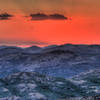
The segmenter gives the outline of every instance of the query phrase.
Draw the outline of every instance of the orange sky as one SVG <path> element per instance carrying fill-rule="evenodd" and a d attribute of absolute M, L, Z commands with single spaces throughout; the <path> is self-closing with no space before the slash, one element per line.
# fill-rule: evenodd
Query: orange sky
<path fill-rule="evenodd" d="M 38 45 L 57 44 L 71 43 L 78 44 L 100 44 L 100 27 L 99 29 L 100 23 L 100 10 L 99 6 L 100 2 L 99 0 L 89 0 L 85 1 L 87 0 L 82 1 L 76 0 L 76 3 L 75 0 L 57 0 L 59 1 L 55 0 L 55 2 L 51 0 L 42 0 L 44 1 L 36 0 L 28 0 L 30 1 L 24 0 L 17 1 L 15 0 L 8 0 L 5 2 L 5 0 L 0 0 L 1 13 L 6 12 L 7 12 L 14 15 L 14 17 L 10 20 L 0 20 L 0 45 Z M 41 20 L 35 21 L 31 21 L 30 18 L 23 16 L 27 16 L 31 13 L 37 13 L 39 12 L 45 13 L 47 14 L 51 14 L 58 13 L 68 17 L 69 19 L 67 20 L 45 20 L 39 21 Z M 38 6 L 33 6 L 36 4 Z M 7 1 L 11 1 L 9 2 L 8 3 Z M 1 5 L 6 5 L 4 6 Z"/>

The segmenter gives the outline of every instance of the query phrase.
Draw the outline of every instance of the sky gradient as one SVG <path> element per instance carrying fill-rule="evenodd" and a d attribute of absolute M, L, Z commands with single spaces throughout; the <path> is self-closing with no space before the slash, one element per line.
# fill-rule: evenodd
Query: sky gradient
<path fill-rule="evenodd" d="M 21 45 L 25 46 L 30 45 L 39 45 L 41 46 L 53 44 L 62 44 L 66 43 L 81 44 L 100 44 L 100 27 L 99 29 L 100 23 L 100 0 L 0 0 L 0 13 L 1 15 L 6 12 L 9 14 L 14 15 L 8 20 L 0 19 L 0 45 Z M 43 20 L 31 20 L 31 18 L 30 14 L 36 14 L 39 13 L 44 14 L 48 16 L 50 15 L 59 14 L 64 16 L 69 19 L 64 20 L 60 19 L 51 19 L 49 16 L 49 19 Z"/>

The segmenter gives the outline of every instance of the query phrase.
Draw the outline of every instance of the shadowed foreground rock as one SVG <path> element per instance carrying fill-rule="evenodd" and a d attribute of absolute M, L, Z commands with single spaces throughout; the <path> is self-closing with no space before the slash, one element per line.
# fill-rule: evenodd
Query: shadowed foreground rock
<path fill-rule="evenodd" d="M 89 97 L 79 98 L 81 97 L 77 98 L 79 97 L 73 98 L 61 99 L 62 100 L 100 100 L 100 95 L 98 96 L 96 96 L 92 97 L 94 96 Z"/>
<path fill-rule="evenodd" d="M 80 98 L 76 97 L 76 98 L 67 98 L 67 99 L 60 99 L 60 100 L 100 100 L 100 96 L 95 96 L 95 97 L 84 97 L 84 98 L 81 98 L 79 97 Z M 19 98 L 19 97 L 16 97 L 16 96 L 10 97 L 10 98 L 0 98 L 0 100 L 22 100 L 22 99 Z M 38 99 L 38 100 L 48 100 L 48 99 Z M 35 99 L 32 99 L 35 100 Z M 24 99 L 23 100 L 24 100 Z"/>
<path fill-rule="evenodd" d="M 99 71 L 96 71 L 96 69 L 94 74 L 94 70 L 92 73 L 88 73 L 88 74 L 82 76 L 82 79 L 89 79 L 86 81 L 87 80 L 82 81 L 82 80 L 77 83 L 77 80 L 71 79 L 68 80 L 68 79 L 53 77 L 48 76 L 44 75 L 34 72 L 22 72 L 13 74 L 8 76 L 9 77 L 1 78 L 0 81 L 0 100 L 100 100 L 100 96 L 99 87 L 100 86 L 99 81 Z M 93 81 L 89 83 L 89 82 L 92 76 Z M 83 86 L 87 87 L 85 88 L 81 87 Z M 92 88 L 92 86 L 95 86 L 95 88 Z M 93 91 L 98 91 L 98 93 L 96 92 Z M 77 78 L 78 77 L 74 78 L 77 79 Z M 94 78 L 96 77 L 96 79 Z M 87 83 L 88 81 L 88 85 Z M 90 85 L 91 83 L 91 87 Z M 95 74 L 95 77 L 94 76 Z"/>

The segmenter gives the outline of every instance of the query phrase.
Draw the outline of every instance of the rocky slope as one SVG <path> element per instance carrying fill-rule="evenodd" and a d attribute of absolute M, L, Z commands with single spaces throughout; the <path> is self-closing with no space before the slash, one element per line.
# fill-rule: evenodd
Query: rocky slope
<path fill-rule="evenodd" d="M 82 74 L 71 79 L 69 79 L 59 78 L 42 75 L 38 73 L 32 72 L 22 72 L 16 73 L 7 77 L 3 78 L 0 79 L 0 100 L 100 100 L 98 99 L 93 99 L 96 95 L 99 96 L 100 94 L 100 71 L 96 70 L 88 73 Z M 88 99 L 90 98 L 91 96 L 91 99 Z M 86 98 L 87 96 L 88 98 Z"/>
<path fill-rule="evenodd" d="M 12 47 L 6 46 L 1 46 L 0 49 L 0 100 L 61 100 L 90 100 L 97 100 L 93 98 L 96 95 L 100 95 L 100 46 L 98 45 L 75 45 L 68 44 L 64 45 L 56 46 L 51 46 L 42 48 L 34 46 L 27 48 Z M 74 98 L 67 98 L 69 97 L 76 97 Z M 87 97 L 87 99 L 86 98 L 82 97 Z"/>
<path fill-rule="evenodd" d="M 28 48 L 9 47 L 1 47 L 0 52 L 0 77 L 3 77 L 9 75 L 10 73 L 21 72 L 34 72 L 32 71 L 38 72 L 42 74 L 50 75 L 53 76 L 69 78 L 75 76 L 73 75 L 77 75 L 82 72 L 87 72 L 92 69 L 95 69 L 100 68 L 100 60 L 99 62 L 100 56 L 100 46 L 98 45 L 77 45 L 65 44 L 67 45 L 55 46 L 51 46 L 44 48 L 35 47 L 35 46 Z"/>

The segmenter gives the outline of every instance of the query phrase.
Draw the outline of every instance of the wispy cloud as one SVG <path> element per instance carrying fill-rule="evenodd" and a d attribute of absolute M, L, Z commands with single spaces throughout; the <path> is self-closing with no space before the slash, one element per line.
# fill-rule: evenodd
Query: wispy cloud
<path fill-rule="evenodd" d="M 9 45 L 48 45 L 48 43 L 47 42 L 37 41 L 30 41 L 26 40 L 28 41 L 15 40 L 16 41 L 12 40 L 1 40 L 0 43 L 0 45 L 6 45 L 4 44 Z"/>
<path fill-rule="evenodd" d="M 68 17 L 63 16 L 65 15 L 59 14 L 53 14 L 49 15 L 42 13 L 39 13 L 35 14 L 30 14 L 31 20 L 48 20 L 46 19 L 55 20 L 68 20 Z"/>
<path fill-rule="evenodd" d="M 14 16 L 12 15 L 7 13 L 4 13 L 0 14 L 0 20 L 8 20 L 12 17 Z"/>

